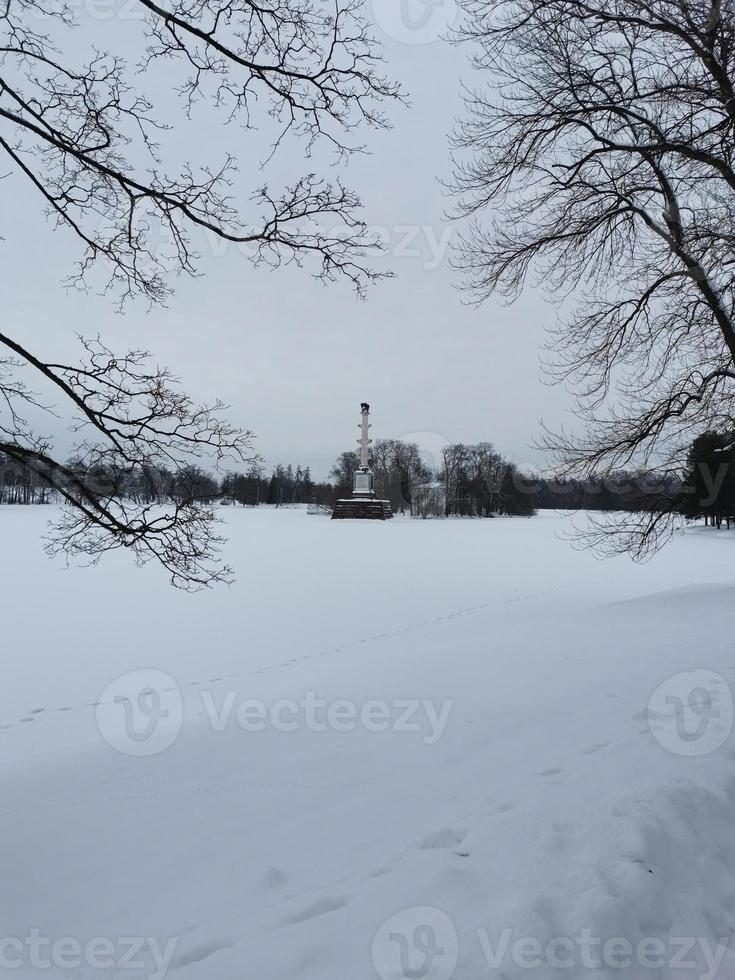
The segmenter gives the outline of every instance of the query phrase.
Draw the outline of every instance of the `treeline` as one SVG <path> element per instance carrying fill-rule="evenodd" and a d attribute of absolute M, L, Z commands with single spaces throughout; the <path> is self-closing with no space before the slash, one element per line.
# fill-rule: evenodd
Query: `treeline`
<path fill-rule="evenodd" d="M 227 503 L 255 506 L 265 503 L 279 505 L 331 501 L 334 497 L 334 487 L 328 483 L 319 483 L 312 480 L 309 467 L 277 465 L 269 477 L 261 463 L 255 461 L 245 473 L 228 473 L 219 480 L 199 466 L 192 465 L 173 470 L 163 466 L 136 467 L 134 471 L 112 468 L 107 465 L 87 465 L 79 460 L 72 459 L 66 463 L 67 476 L 55 475 L 53 483 L 45 478 L 43 466 L 18 463 L 0 452 L 0 504 L 45 504 L 58 501 L 57 487 L 74 497 L 86 492 L 98 497 L 115 497 L 128 499 L 141 504 L 196 501 L 211 503 L 218 500 Z"/>
<path fill-rule="evenodd" d="M 425 518 L 443 516 L 489 517 L 496 515 L 531 515 L 536 511 L 533 498 L 515 466 L 495 451 L 490 443 L 471 445 L 459 444 L 445 448 L 440 471 L 433 470 L 422 458 L 420 446 L 397 439 L 378 439 L 371 445 L 369 463 L 374 476 L 376 496 L 389 500 L 394 512 Z M 250 505 L 264 503 L 278 505 L 306 503 L 332 507 L 337 500 L 352 495 L 354 473 L 359 467 L 359 456 L 354 450 L 341 453 L 330 472 L 331 482 L 318 483 L 311 479 L 309 468 L 276 465 L 270 478 L 254 472 L 248 476 L 229 474 L 221 484 L 221 497 Z"/>
<path fill-rule="evenodd" d="M 390 501 L 394 513 L 410 512 L 417 489 L 430 483 L 434 477 L 431 470 L 423 463 L 418 445 L 395 439 L 379 439 L 371 445 L 370 464 L 375 480 L 375 490 L 377 497 Z M 354 473 L 359 467 L 359 457 L 355 451 L 347 451 L 339 456 L 330 473 L 334 483 L 334 499 L 348 497 L 352 494 Z"/>
<path fill-rule="evenodd" d="M 212 501 L 220 496 L 220 483 L 198 466 L 191 465 L 173 471 L 163 467 L 143 466 L 131 470 L 96 464 L 89 465 L 74 459 L 67 461 L 64 474 L 56 472 L 52 480 L 46 477 L 43 465 L 18 462 L 0 452 L 0 504 L 45 504 L 58 501 L 63 492 L 76 498 L 86 493 L 98 498 L 118 497 L 128 499 L 141 504 L 159 503 L 168 500 L 178 501 L 199 500 Z"/>
<path fill-rule="evenodd" d="M 449 516 L 490 517 L 496 515 L 521 516 L 532 516 L 536 510 L 536 502 L 515 465 L 495 451 L 490 443 L 482 442 L 474 445 L 456 444 L 445 447 L 442 453 L 442 466 L 438 475 L 444 495 L 444 515 Z"/>
<path fill-rule="evenodd" d="M 48 482 L 41 477 L 33 468 L 26 464 L 16 463 L 0 452 L 0 504 L 45 504 L 50 502 L 54 497 Z"/>
<path fill-rule="evenodd" d="M 436 473 L 422 460 L 419 446 L 399 439 L 377 440 L 371 447 L 371 461 L 377 496 L 390 500 L 394 512 L 422 517 L 447 516 L 487 517 L 496 514 L 533 514 L 535 505 L 513 465 L 496 453 L 488 442 L 470 446 L 458 444 L 444 450 L 442 471 Z M 60 483 L 73 496 L 82 490 L 103 497 L 121 497 L 143 504 L 170 501 L 184 502 L 193 500 L 246 506 L 312 504 L 330 507 L 341 497 L 350 496 L 359 459 L 355 451 L 340 454 L 330 474 L 332 482 L 313 481 L 309 466 L 277 465 L 269 475 L 258 460 L 244 473 L 229 472 L 220 481 L 196 465 L 173 471 L 163 467 L 136 468 L 135 472 L 115 471 L 105 466 L 85 466 L 78 459 L 67 462 L 70 478 Z M 48 503 L 57 498 L 40 471 L 0 456 L 0 503 Z"/>
<path fill-rule="evenodd" d="M 435 469 L 426 464 L 417 445 L 394 439 L 378 440 L 371 446 L 370 462 L 378 497 L 389 500 L 394 511 L 422 518 L 448 516 L 470 517 L 529 516 L 542 509 L 645 512 L 660 511 L 672 512 L 719 527 L 735 525 L 735 431 L 706 433 L 693 440 L 684 473 L 659 474 L 648 471 L 622 471 L 585 480 L 551 479 L 522 473 L 487 442 L 446 445 Z M 72 496 L 84 491 L 102 497 L 120 497 L 142 504 L 196 501 L 246 506 L 312 504 L 332 507 L 339 497 L 350 497 L 359 460 L 356 452 L 343 452 L 330 471 L 331 482 L 313 481 L 309 466 L 278 465 L 268 474 L 260 461 L 254 461 L 244 473 L 231 472 L 218 479 L 197 465 L 169 471 L 166 467 L 139 467 L 133 472 L 83 464 L 79 459 L 65 464 L 70 475 L 59 484 Z M 46 504 L 60 500 L 40 467 L 14 461 L 0 452 L 0 504 Z"/>
<path fill-rule="evenodd" d="M 710 431 L 698 436 L 691 445 L 683 472 L 662 474 L 648 471 L 621 471 L 602 477 L 594 477 L 585 481 L 569 480 L 528 479 L 528 488 L 537 509 L 551 509 L 675 513 L 691 520 L 704 519 L 705 523 L 718 528 L 735 526 L 735 431 L 725 432 Z"/>
<path fill-rule="evenodd" d="M 649 471 L 619 471 L 605 476 L 595 476 L 585 480 L 567 479 L 553 479 L 526 476 L 522 477 L 537 509 L 546 509 L 636 512 L 676 508 L 684 486 L 682 478 L 674 474 L 659 474 Z"/>
<path fill-rule="evenodd" d="M 378 497 L 389 500 L 395 513 L 408 513 L 421 518 L 442 516 L 491 517 L 497 515 L 531 516 L 535 511 L 535 504 L 515 466 L 496 452 L 490 443 L 484 442 L 472 445 L 456 444 L 444 448 L 438 469 L 434 470 L 423 461 L 418 445 L 393 439 L 375 441 L 371 447 L 370 465 L 375 477 L 375 489 Z M 340 455 L 330 474 L 335 482 L 336 497 L 347 497 L 352 493 L 353 476 L 360 463 L 356 452 L 345 452 Z"/>
<path fill-rule="evenodd" d="M 248 506 L 257 506 L 261 504 L 280 506 L 290 504 L 307 504 L 311 503 L 326 504 L 332 503 L 335 495 L 332 484 L 316 482 L 312 479 L 309 467 L 277 464 L 270 477 L 266 476 L 264 468 L 256 462 L 246 474 L 228 473 L 220 484 L 220 496 L 223 501 Z"/>

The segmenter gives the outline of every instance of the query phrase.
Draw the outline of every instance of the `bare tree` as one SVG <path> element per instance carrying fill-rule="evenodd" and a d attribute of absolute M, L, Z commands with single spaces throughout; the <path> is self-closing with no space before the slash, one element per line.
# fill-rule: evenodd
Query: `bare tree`
<path fill-rule="evenodd" d="M 352 494 L 354 475 L 360 464 L 359 455 L 353 450 L 341 453 L 330 471 L 330 476 L 335 482 L 336 493 L 338 497 L 348 497 Z"/>
<path fill-rule="evenodd" d="M 565 307 L 552 334 L 549 368 L 554 380 L 566 382 L 575 393 L 582 434 L 547 433 L 544 442 L 560 472 L 581 477 L 635 465 L 681 468 L 692 436 L 708 429 L 733 429 L 735 385 L 735 259 L 735 19 L 732 5 L 708 0 L 463 0 L 466 18 L 458 37 L 475 45 L 474 64 L 484 81 L 466 96 L 467 115 L 455 134 L 455 182 L 460 215 L 470 219 L 457 259 L 466 286 L 479 303 L 494 293 L 514 298 L 532 275 Z M 645 556 L 671 533 L 673 515 L 656 510 L 627 522 L 612 545 Z M 610 545 L 609 524 L 597 531 L 594 543 Z"/>
<path fill-rule="evenodd" d="M 444 446 L 442 450 L 442 464 L 440 476 L 444 486 L 445 516 L 449 516 L 453 511 L 458 495 L 459 475 L 463 459 L 464 447 L 460 444 Z"/>
<path fill-rule="evenodd" d="M 481 442 L 475 445 L 455 444 L 445 446 L 442 452 L 442 467 L 440 475 L 444 485 L 445 503 L 445 515 L 456 514 L 463 516 L 490 516 L 500 511 L 504 496 L 503 489 L 509 463 L 495 451 L 491 443 Z"/>
<path fill-rule="evenodd" d="M 251 0 L 175 0 L 164 7 L 153 0 L 135 0 L 140 32 L 139 60 L 134 66 L 114 52 L 91 50 L 87 61 L 74 62 L 71 35 L 82 23 L 68 0 L 5 0 L 0 8 L 0 149 L 13 173 L 26 180 L 53 221 L 80 243 L 80 263 L 68 283 L 84 290 L 101 273 L 101 288 L 122 306 L 136 295 L 158 304 L 168 297 L 170 274 L 198 274 L 192 232 L 247 246 L 256 265 L 315 261 L 314 274 L 326 282 L 345 277 L 360 295 L 379 275 L 364 262 L 366 248 L 374 243 L 358 217 L 359 197 L 341 183 L 307 172 L 282 189 L 271 189 L 261 176 L 247 189 L 252 213 L 244 213 L 236 200 L 241 189 L 235 158 L 163 165 L 160 144 L 178 121 L 167 100 L 144 93 L 145 82 L 176 89 L 189 116 L 206 100 L 246 136 L 267 122 L 262 168 L 282 145 L 299 146 L 298 160 L 323 143 L 341 159 L 362 149 L 356 134 L 360 128 L 386 126 L 383 102 L 401 98 L 399 89 L 382 75 L 378 50 L 362 13 L 362 0 L 277 0 L 264 6 Z M 31 465 L 64 495 L 71 507 L 49 547 L 96 558 L 111 547 L 130 546 L 141 561 L 153 556 L 164 564 L 176 585 L 203 585 L 229 575 L 213 561 L 217 543 L 211 508 L 192 501 L 161 514 L 80 487 L 68 492 L 75 474 L 55 459 L 50 441 L 34 433 L 25 412 L 49 407 L 17 373 L 29 367 L 73 410 L 77 424 L 95 436 L 76 447 L 76 456 L 111 470 L 189 464 L 202 455 L 248 460 L 251 435 L 221 421 L 221 405 L 195 407 L 165 372 L 149 367 L 142 351 L 116 357 L 100 344 L 87 342 L 85 360 L 77 366 L 52 364 L 2 333 L 0 342 L 9 353 L 0 362 L 0 449 L 13 460 Z"/>

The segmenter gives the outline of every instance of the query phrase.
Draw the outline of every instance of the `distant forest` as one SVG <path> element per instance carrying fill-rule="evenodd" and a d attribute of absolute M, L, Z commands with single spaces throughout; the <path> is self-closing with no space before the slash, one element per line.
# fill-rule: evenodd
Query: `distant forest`
<path fill-rule="evenodd" d="M 437 468 L 428 467 L 417 444 L 391 439 L 374 441 L 370 458 L 378 497 L 390 500 L 394 512 L 422 518 L 457 516 L 463 517 L 530 516 L 543 509 L 679 513 L 688 518 L 703 518 L 717 528 L 735 523 L 735 433 L 708 432 L 697 438 L 689 451 L 687 471 L 662 475 L 651 471 L 622 471 L 585 480 L 548 478 L 521 472 L 488 443 L 446 445 Z M 254 507 L 259 505 L 282 506 L 308 504 L 326 509 L 351 493 L 353 476 L 359 464 L 355 451 L 342 452 L 330 472 L 330 481 L 314 481 L 309 466 L 279 464 L 268 473 L 261 462 L 253 462 L 245 472 L 229 472 L 218 478 L 196 465 L 172 471 L 162 467 L 138 467 L 134 472 L 114 471 L 102 466 L 86 467 L 77 459 L 66 464 L 75 480 L 64 487 L 72 496 L 82 487 L 101 498 L 120 497 L 140 504 L 205 502 Z M 48 504 L 60 500 L 40 467 L 14 461 L 0 453 L 0 504 Z"/>

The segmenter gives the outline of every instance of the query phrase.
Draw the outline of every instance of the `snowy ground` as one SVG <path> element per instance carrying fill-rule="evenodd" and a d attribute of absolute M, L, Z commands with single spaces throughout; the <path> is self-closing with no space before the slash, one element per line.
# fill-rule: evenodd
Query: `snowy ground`
<path fill-rule="evenodd" d="M 44 558 L 38 541 L 48 510 L 1 507 L 3 684 L 0 690 L 1 811 L 0 977 L 109 977 L 191 980 L 468 980 L 566 977 L 733 978 L 735 959 L 723 946 L 735 932 L 735 741 L 729 683 L 735 682 L 733 623 L 735 536 L 692 529 L 648 565 L 596 560 L 559 540 L 565 519 L 548 513 L 533 520 L 334 522 L 296 510 L 228 511 L 229 558 L 238 569 L 235 587 L 192 597 L 171 591 L 157 569 L 133 570 L 122 555 L 93 570 L 67 569 Z"/>

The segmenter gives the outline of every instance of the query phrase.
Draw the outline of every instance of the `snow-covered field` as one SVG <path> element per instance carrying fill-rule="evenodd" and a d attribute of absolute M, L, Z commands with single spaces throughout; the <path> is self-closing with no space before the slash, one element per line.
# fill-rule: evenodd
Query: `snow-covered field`
<path fill-rule="evenodd" d="M 157 568 L 134 569 L 121 554 L 96 569 L 68 569 L 43 557 L 39 541 L 48 510 L 1 507 L 0 512 L 3 678 L 0 690 L 1 811 L 0 972 L 19 977 L 169 977 L 184 980 L 468 980 L 566 977 L 732 978 L 735 958 L 724 946 L 735 932 L 735 738 L 732 734 L 734 536 L 693 528 L 647 565 L 597 560 L 560 540 L 565 518 L 546 513 L 533 520 L 334 522 L 296 510 L 225 511 L 235 586 L 191 597 L 171 590 Z"/>

